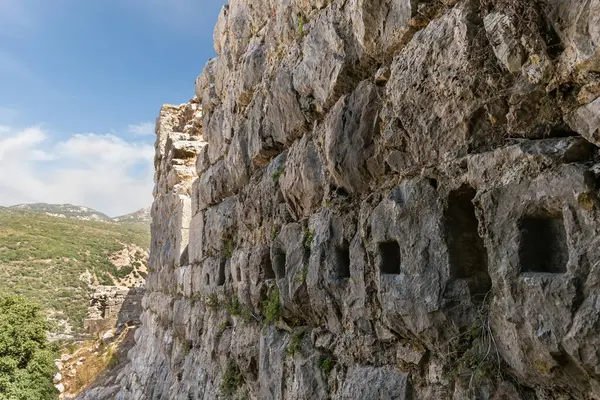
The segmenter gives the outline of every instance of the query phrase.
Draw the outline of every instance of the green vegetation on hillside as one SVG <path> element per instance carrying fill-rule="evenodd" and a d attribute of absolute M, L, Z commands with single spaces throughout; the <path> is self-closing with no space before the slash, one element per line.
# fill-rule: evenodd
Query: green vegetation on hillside
<path fill-rule="evenodd" d="M 57 349 L 52 349 L 47 342 L 46 333 L 49 327 L 46 318 L 39 305 L 31 302 L 20 296 L 0 296 L 0 400 L 44 400 L 57 399 L 58 393 L 52 383 L 56 368 L 53 361 L 57 354 Z"/>
<path fill-rule="evenodd" d="M 131 272 L 131 266 L 118 269 L 108 260 L 110 255 L 124 248 L 124 244 L 136 245 L 144 249 L 149 249 L 149 225 L 141 223 L 115 223 L 84 221 L 68 218 L 58 218 L 39 213 L 9 211 L 0 209 L 0 293 L 19 294 L 38 302 L 45 308 L 54 310 L 57 314 L 53 317 L 59 320 L 67 320 L 72 327 L 80 329 L 88 306 L 90 290 L 87 285 L 81 278 L 87 271 L 98 279 L 98 283 L 106 285 L 115 285 L 113 278 L 122 278 Z"/>

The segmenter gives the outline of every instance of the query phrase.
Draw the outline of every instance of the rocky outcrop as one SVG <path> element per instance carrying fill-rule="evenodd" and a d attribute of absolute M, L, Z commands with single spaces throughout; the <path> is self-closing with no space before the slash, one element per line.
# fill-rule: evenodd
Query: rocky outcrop
<path fill-rule="evenodd" d="M 95 291 L 91 296 L 90 305 L 84 323 L 84 330 L 89 334 L 95 335 L 103 333 L 119 325 L 130 324 L 134 325 L 139 324 L 140 318 L 142 311 L 142 301 L 145 291 L 143 288 L 135 288 L 112 286 L 97 286 Z"/>
<path fill-rule="evenodd" d="M 196 83 L 196 96 L 188 105 L 163 107 L 157 123 L 156 165 L 151 254 L 142 322 L 118 398 L 125 399 L 514 399 L 600 399 L 600 294 L 598 239 L 600 224 L 598 134 L 600 4 L 597 0 L 539 1 L 471 0 L 415 1 L 231 0 L 221 13 L 214 35 L 217 58 L 209 61 Z"/>

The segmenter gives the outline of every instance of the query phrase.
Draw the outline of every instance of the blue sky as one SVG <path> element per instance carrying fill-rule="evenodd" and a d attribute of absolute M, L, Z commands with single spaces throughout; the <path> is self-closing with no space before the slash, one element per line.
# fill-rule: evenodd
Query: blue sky
<path fill-rule="evenodd" d="M 226 1 L 208 0 L 0 0 L 0 206 L 28 202 L 73 203 L 93 207 L 114 216 L 150 205 L 152 188 L 153 124 L 162 103 L 184 103 L 193 96 L 193 82 L 208 59 L 213 56 L 212 33 L 219 11 Z"/>

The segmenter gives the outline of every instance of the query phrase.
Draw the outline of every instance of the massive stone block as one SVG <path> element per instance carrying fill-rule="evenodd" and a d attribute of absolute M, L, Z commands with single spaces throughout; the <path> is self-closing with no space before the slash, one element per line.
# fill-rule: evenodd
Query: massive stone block
<path fill-rule="evenodd" d="M 580 134 L 589 141 L 597 145 L 600 145 L 600 96 L 590 103 L 580 107 L 564 117 L 566 121 L 572 129 Z"/>
<path fill-rule="evenodd" d="M 248 107 L 248 115 L 245 129 L 248 136 L 248 153 L 253 164 L 257 166 L 265 166 L 276 155 L 306 130 L 306 120 L 296 94 L 292 85 L 292 73 L 287 66 L 283 66 L 276 73 L 270 85 L 270 90 L 262 89 L 263 93 L 256 93 L 252 102 Z"/>
<path fill-rule="evenodd" d="M 499 348 L 505 359 L 521 375 L 530 379 L 541 379 L 549 374 L 551 369 L 565 362 L 560 355 L 563 350 L 562 341 L 566 336 L 573 322 L 574 310 L 578 310 L 587 296 L 582 293 L 580 287 L 586 281 L 589 271 L 589 258 L 594 235 L 590 235 L 595 229 L 589 218 L 593 201 L 590 197 L 590 189 L 585 180 L 585 167 L 565 164 L 565 166 L 544 172 L 525 182 L 517 182 L 485 192 L 479 199 L 486 225 L 486 246 L 490 254 L 490 273 L 493 285 L 498 291 L 494 298 L 492 311 L 494 327 L 500 337 Z M 546 368 L 539 375 L 543 364 Z"/>
<path fill-rule="evenodd" d="M 586 1 L 578 0 L 564 1 L 550 0 L 547 7 L 547 15 L 560 38 L 565 49 L 563 56 L 564 62 L 572 69 L 595 71 L 600 71 L 600 0 L 590 0 Z"/>
<path fill-rule="evenodd" d="M 320 14 L 312 25 L 302 48 L 302 59 L 294 71 L 293 78 L 294 87 L 300 94 L 314 98 L 317 104 L 317 110 L 321 111 L 325 108 L 330 107 L 335 100 L 336 96 L 343 92 L 350 83 L 344 72 L 344 68 L 348 68 L 350 60 L 345 50 L 345 44 L 336 31 L 336 26 L 334 22 L 334 13 L 332 9 Z"/>
<path fill-rule="evenodd" d="M 352 0 L 350 5 L 352 22 L 354 26 L 353 31 L 358 42 L 369 57 L 389 57 L 410 39 L 413 29 L 410 25 L 411 19 L 415 16 L 417 9 L 417 2 L 408 0 L 390 2 L 386 1 L 378 1 Z"/>
<path fill-rule="evenodd" d="M 322 168 L 322 163 L 315 144 L 305 136 L 291 147 L 285 167 L 279 179 L 282 193 L 289 206 L 291 213 L 297 217 L 308 216 L 320 205 L 324 191 L 323 186 L 324 180 Z"/>
<path fill-rule="evenodd" d="M 477 72 L 480 68 L 472 58 L 472 46 L 477 29 L 471 23 L 471 11 L 466 7 L 457 7 L 439 19 L 431 22 L 427 27 L 416 33 L 408 44 L 395 58 L 391 67 L 391 76 L 386 88 L 386 117 L 397 120 L 400 128 L 395 134 L 403 137 L 405 157 L 409 159 L 409 164 L 427 165 L 467 154 L 470 140 L 469 119 L 480 106 L 475 91 Z"/>
<path fill-rule="evenodd" d="M 379 120 L 380 90 L 372 83 L 363 80 L 352 94 L 342 97 L 331 111 L 325 123 L 325 152 L 328 168 L 338 186 L 349 192 L 360 192 L 365 190 L 376 172 L 373 168 L 375 151 L 374 137 L 379 133 Z"/>
<path fill-rule="evenodd" d="M 345 386 L 342 389 L 339 399 L 376 398 L 385 398 L 402 400 L 410 398 L 410 394 L 407 375 L 400 373 L 393 368 L 387 367 L 378 368 L 367 366 L 357 366 L 349 371 Z"/>

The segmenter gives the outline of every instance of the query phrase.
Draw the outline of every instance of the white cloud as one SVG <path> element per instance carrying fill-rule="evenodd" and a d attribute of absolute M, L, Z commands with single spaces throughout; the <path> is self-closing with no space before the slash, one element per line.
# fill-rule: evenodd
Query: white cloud
<path fill-rule="evenodd" d="M 69 203 L 88 206 L 113 216 L 124 214 L 150 205 L 152 198 L 152 162 L 154 154 L 153 146 L 143 143 L 126 141 L 114 135 L 84 134 L 75 135 L 64 140 L 55 140 L 40 127 L 32 127 L 18 130 L 4 126 L 0 133 L 0 204 L 7 205 L 32 202 L 61 203 Z"/>
<path fill-rule="evenodd" d="M 127 130 L 131 133 L 138 135 L 153 135 L 155 134 L 154 130 L 155 126 L 155 124 L 151 122 L 141 122 L 143 123 L 129 125 Z"/>
<path fill-rule="evenodd" d="M 17 159 L 28 161 L 46 160 L 50 158 L 43 152 L 35 148 L 45 140 L 45 136 L 39 127 L 34 127 L 28 128 L 22 131 L 17 135 L 5 135 L 10 132 L 10 127 L 3 127 L 2 131 L 3 135 L 8 137 L 0 139 L 0 166 L 2 166 L 4 161 L 8 162 Z M 22 151 L 30 147 L 32 151 L 26 152 Z"/>

